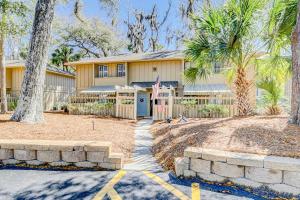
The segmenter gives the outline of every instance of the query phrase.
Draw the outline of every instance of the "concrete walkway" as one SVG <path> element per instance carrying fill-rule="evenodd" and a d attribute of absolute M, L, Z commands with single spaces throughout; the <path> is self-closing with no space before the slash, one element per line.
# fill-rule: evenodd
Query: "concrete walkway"
<path fill-rule="evenodd" d="M 150 132 L 150 128 L 152 123 L 153 123 L 152 119 L 144 119 L 137 122 L 135 130 L 135 149 L 132 158 L 133 162 L 125 165 L 124 168 L 126 170 L 130 170 L 141 171 L 145 170 L 153 172 L 162 172 L 163 170 L 159 164 L 157 163 L 155 158 L 153 157 L 151 149 L 152 148 L 153 140 L 152 134 Z"/>

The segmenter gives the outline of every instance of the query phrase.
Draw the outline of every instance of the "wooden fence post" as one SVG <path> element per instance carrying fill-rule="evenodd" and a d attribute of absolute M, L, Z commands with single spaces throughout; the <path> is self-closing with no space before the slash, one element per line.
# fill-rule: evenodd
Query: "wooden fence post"
<path fill-rule="evenodd" d="M 170 89 L 168 100 L 168 118 L 171 119 L 173 118 L 173 103 L 174 105 L 172 92 Z"/>

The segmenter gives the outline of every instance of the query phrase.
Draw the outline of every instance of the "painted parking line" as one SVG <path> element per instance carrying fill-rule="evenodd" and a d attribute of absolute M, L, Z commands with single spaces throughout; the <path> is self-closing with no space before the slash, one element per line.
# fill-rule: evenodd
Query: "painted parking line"
<path fill-rule="evenodd" d="M 184 193 L 177 189 L 175 187 L 168 183 L 163 180 L 163 179 L 156 175 L 147 171 L 143 171 L 144 174 L 159 184 L 164 188 L 177 197 L 182 200 L 189 200 L 190 198 L 184 194 Z"/>
<path fill-rule="evenodd" d="M 200 200 L 200 191 L 199 184 L 197 183 L 192 183 L 191 189 L 192 191 L 192 200 Z"/>
<path fill-rule="evenodd" d="M 118 193 L 114 188 L 115 185 L 125 176 L 127 172 L 124 170 L 120 170 L 103 188 L 99 191 L 93 199 L 94 200 L 101 200 L 105 197 L 106 193 L 110 198 L 112 200 L 122 200 L 121 196 Z M 143 171 L 144 174 L 152 180 L 159 184 L 161 186 L 168 191 L 181 200 L 190 200 L 190 198 L 185 194 L 176 188 L 172 185 L 168 183 L 158 176 L 148 171 Z M 200 200 L 200 191 L 199 184 L 197 183 L 192 183 L 191 189 L 192 193 L 191 198 L 193 200 Z"/>
<path fill-rule="evenodd" d="M 122 199 L 119 195 L 115 190 L 113 187 L 116 183 L 118 183 L 121 179 L 126 173 L 126 171 L 122 170 L 120 170 L 103 188 L 99 191 L 93 199 L 94 200 L 102 200 L 106 194 L 108 194 L 112 200 L 122 200 Z"/>

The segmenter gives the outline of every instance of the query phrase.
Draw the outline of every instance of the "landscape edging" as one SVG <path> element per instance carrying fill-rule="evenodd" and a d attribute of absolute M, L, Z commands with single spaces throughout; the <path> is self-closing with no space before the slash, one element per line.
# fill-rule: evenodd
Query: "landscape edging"
<path fill-rule="evenodd" d="M 46 140 L 16 140 L 0 139 L 0 163 L 4 165 L 17 165 L 22 164 L 39 166 L 40 165 L 47 165 L 51 167 L 61 167 L 72 166 L 76 168 L 89 168 L 102 169 L 117 170 L 123 168 L 123 154 L 115 153 L 110 152 L 112 144 L 110 142 L 88 141 L 68 141 Z"/>
<path fill-rule="evenodd" d="M 198 177 L 209 181 L 220 182 L 224 182 L 225 180 L 229 180 L 239 185 L 254 187 L 267 186 L 274 191 L 282 193 L 289 193 L 295 195 L 300 195 L 300 159 L 292 158 L 288 157 L 272 156 L 254 154 L 234 152 L 211 149 L 208 149 L 196 147 L 188 147 L 184 152 L 184 157 L 179 157 L 175 159 L 175 172 L 178 177 L 186 177 L 184 178 Z"/>

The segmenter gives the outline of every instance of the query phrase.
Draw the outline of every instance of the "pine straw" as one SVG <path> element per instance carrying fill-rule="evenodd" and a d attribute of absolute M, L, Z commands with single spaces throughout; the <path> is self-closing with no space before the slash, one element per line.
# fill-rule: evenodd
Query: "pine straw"
<path fill-rule="evenodd" d="M 192 146 L 239 152 L 262 154 L 263 155 L 274 155 L 300 158 L 300 127 L 288 124 L 288 117 L 282 115 L 280 116 L 254 116 L 242 118 L 203 119 L 189 119 L 188 123 L 180 124 L 174 122 L 171 124 L 167 124 L 162 122 L 154 124 L 152 128 L 152 132 L 155 138 L 153 150 L 155 156 L 164 168 L 174 170 L 174 158 L 177 157 L 183 156 L 184 149 L 188 146 Z"/>
<path fill-rule="evenodd" d="M 86 141 L 90 140 L 101 141 L 108 141 L 112 142 L 112 151 L 118 153 L 123 153 L 125 156 L 125 161 L 128 161 L 131 154 L 134 148 L 134 121 L 130 120 L 122 120 L 115 118 L 98 118 L 94 116 L 75 115 L 71 115 L 60 113 L 44 113 L 45 123 L 39 124 L 28 124 L 9 121 L 11 114 L 0 114 L 0 139 L 10 139 L 55 140 L 73 140 L 78 141 L 82 140 Z M 93 121 L 94 123 L 94 131 L 93 128 Z"/>

